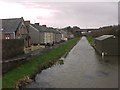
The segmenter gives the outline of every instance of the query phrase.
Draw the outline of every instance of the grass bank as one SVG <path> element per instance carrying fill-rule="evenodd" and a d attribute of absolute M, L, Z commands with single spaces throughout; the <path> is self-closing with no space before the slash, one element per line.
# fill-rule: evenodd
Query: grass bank
<path fill-rule="evenodd" d="M 59 58 L 65 54 L 66 52 L 70 51 L 73 46 L 76 45 L 76 44 L 79 40 L 81 38 L 75 38 L 71 40 L 70 40 L 64 44 L 59 46 L 59 47 L 56 48 L 41 56 L 39 56 L 35 58 L 34 59 L 29 61 L 29 62 L 22 64 L 21 66 L 14 69 L 5 74 L 2 79 L 3 88 L 15 88 L 15 84 L 21 79 L 25 76 L 33 77 L 32 76 L 34 75 L 44 67 L 42 66 L 48 65 L 45 63 L 52 61 L 58 60 L 58 58 Z"/>
<path fill-rule="evenodd" d="M 92 36 L 88 36 L 87 39 L 92 46 L 94 45 L 94 38 Z"/>

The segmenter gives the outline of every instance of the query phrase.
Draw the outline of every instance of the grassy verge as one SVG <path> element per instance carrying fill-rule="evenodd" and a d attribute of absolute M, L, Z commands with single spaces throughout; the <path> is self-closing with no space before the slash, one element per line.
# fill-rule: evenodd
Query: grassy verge
<path fill-rule="evenodd" d="M 92 36 L 88 36 L 90 37 L 87 37 L 87 39 L 92 46 L 94 45 L 94 38 Z"/>
<path fill-rule="evenodd" d="M 35 74 L 39 71 L 41 66 L 45 63 L 53 60 L 57 60 L 59 58 L 63 55 L 70 50 L 71 50 L 72 47 L 78 42 L 79 38 L 75 38 L 71 40 L 64 44 L 59 46 L 59 47 L 52 50 L 45 54 L 41 56 L 36 57 L 35 59 L 23 64 L 19 67 L 14 69 L 11 71 L 10 71 L 3 76 L 2 80 L 3 82 L 2 81 L 3 85 L 3 88 L 14 88 L 16 83 L 19 81 L 17 80 L 19 80 L 25 76 L 30 76 L 30 77 Z"/>

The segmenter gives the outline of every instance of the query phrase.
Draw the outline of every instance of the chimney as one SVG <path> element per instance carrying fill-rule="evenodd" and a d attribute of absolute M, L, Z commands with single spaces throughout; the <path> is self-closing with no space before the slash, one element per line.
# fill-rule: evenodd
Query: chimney
<path fill-rule="evenodd" d="M 39 23 L 36 23 L 34 24 L 39 26 Z"/>
<path fill-rule="evenodd" d="M 30 23 L 29 19 L 28 21 L 25 21 L 25 25 L 29 25 Z"/>
<path fill-rule="evenodd" d="M 41 25 L 44 27 L 46 27 L 46 25 Z"/>
<path fill-rule="evenodd" d="M 23 17 L 20 18 L 23 19 Z"/>

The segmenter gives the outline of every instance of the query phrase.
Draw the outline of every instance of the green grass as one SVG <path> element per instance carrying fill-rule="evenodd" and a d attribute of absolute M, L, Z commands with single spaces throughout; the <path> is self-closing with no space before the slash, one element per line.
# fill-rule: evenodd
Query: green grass
<path fill-rule="evenodd" d="M 48 62 L 54 60 L 58 60 L 58 58 L 59 58 L 63 55 L 70 50 L 71 50 L 71 49 L 79 40 L 79 38 L 75 38 L 71 40 L 64 44 L 59 46 L 59 47 L 52 50 L 45 54 L 41 56 L 39 56 L 32 60 L 26 63 L 25 63 L 18 67 L 10 71 L 3 76 L 2 81 L 2 87 L 5 88 L 14 88 L 16 83 L 25 76 L 30 76 L 30 77 L 37 73 L 40 69 L 41 66 L 46 62 Z"/>
<path fill-rule="evenodd" d="M 94 38 L 92 36 L 88 36 L 90 37 L 87 37 L 87 39 L 91 45 L 94 45 Z"/>

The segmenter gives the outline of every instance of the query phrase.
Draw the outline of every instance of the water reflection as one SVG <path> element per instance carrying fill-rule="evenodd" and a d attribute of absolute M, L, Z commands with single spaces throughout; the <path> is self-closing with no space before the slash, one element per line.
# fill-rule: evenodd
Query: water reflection
<path fill-rule="evenodd" d="M 102 57 L 97 54 L 94 50 L 89 44 L 85 37 L 83 37 L 79 42 L 70 52 L 64 61 L 64 64 L 62 65 L 55 65 L 52 67 L 42 71 L 42 73 L 37 74 L 35 78 L 35 82 L 32 82 L 29 86 L 28 84 L 27 88 L 117 88 L 118 86 L 118 57 L 114 56 L 104 57 L 104 59 L 102 59 Z"/>

